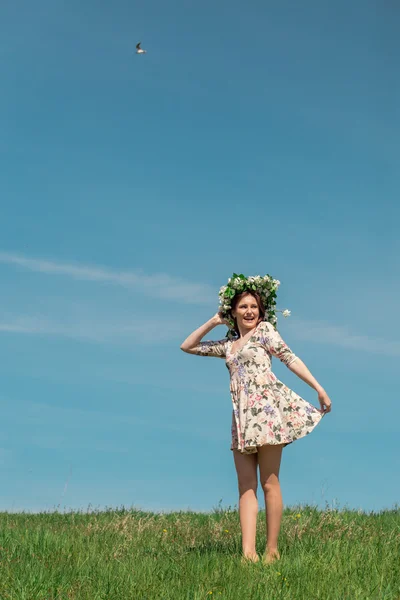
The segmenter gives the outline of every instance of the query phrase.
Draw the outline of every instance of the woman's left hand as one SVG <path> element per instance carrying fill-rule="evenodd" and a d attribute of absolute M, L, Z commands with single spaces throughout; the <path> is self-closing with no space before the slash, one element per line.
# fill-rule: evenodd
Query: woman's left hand
<path fill-rule="evenodd" d="M 325 391 L 325 390 L 322 389 L 318 391 L 318 399 L 321 407 L 320 411 L 323 415 L 324 414 L 331 412 L 331 401 L 328 395 Z"/>

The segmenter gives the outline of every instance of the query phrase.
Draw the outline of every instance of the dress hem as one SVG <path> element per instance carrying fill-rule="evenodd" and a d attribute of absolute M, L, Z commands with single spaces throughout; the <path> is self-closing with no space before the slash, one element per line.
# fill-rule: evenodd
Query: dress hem
<path fill-rule="evenodd" d="M 300 431 L 299 435 L 289 440 L 278 442 L 274 442 L 262 444 L 258 446 L 248 446 L 242 449 L 238 447 L 238 449 L 231 444 L 230 451 L 237 450 L 243 454 L 254 454 L 258 452 L 258 448 L 265 446 L 274 446 L 283 444 L 283 448 L 296 441 L 305 437 L 310 434 L 321 421 L 325 413 L 321 413 L 321 417 L 314 425 L 310 430 L 301 432 Z"/>

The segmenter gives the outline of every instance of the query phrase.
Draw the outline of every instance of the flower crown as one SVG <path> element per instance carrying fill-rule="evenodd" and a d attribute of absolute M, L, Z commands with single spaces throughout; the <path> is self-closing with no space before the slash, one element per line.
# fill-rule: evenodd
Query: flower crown
<path fill-rule="evenodd" d="M 277 321 L 276 312 L 281 312 L 285 318 L 291 315 L 291 311 L 286 309 L 282 311 L 276 308 L 276 292 L 281 282 L 268 275 L 262 276 L 252 276 L 246 277 L 242 274 L 233 273 L 232 277 L 228 279 L 227 285 L 221 287 L 219 293 L 219 313 L 229 322 L 230 328 L 227 335 L 228 338 L 237 337 L 236 331 L 234 329 L 235 324 L 231 313 L 232 305 L 232 301 L 235 296 L 245 291 L 258 293 L 261 299 L 265 309 L 265 314 L 264 321 L 269 321 L 275 328 Z"/>

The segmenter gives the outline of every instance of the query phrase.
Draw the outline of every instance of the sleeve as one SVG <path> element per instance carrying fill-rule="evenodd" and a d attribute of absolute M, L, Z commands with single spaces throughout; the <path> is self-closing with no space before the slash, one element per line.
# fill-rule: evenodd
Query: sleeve
<path fill-rule="evenodd" d="M 221 358 L 226 358 L 226 353 L 227 339 L 216 341 L 207 341 L 201 342 L 196 346 L 192 349 L 192 353 L 201 356 L 205 356 Z"/>
<path fill-rule="evenodd" d="M 279 333 L 270 322 L 264 322 L 263 324 L 260 342 L 269 353 L 276 357 L 287 366 L 288 366 L 298 358 L 286 344 L 283 340 Z"/>

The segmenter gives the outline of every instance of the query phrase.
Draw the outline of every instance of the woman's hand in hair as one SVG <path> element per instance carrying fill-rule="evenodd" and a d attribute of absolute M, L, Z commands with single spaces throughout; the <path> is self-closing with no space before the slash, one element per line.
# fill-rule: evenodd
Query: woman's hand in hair
<path fill-rule="evenodd" d="M 214 315 L 213 320 L 215 323 L 215 325 L 224 325 L 230 328 L 231 326 L 228 321 L 224 318 L 220 312 L 218 312 Z"/>

